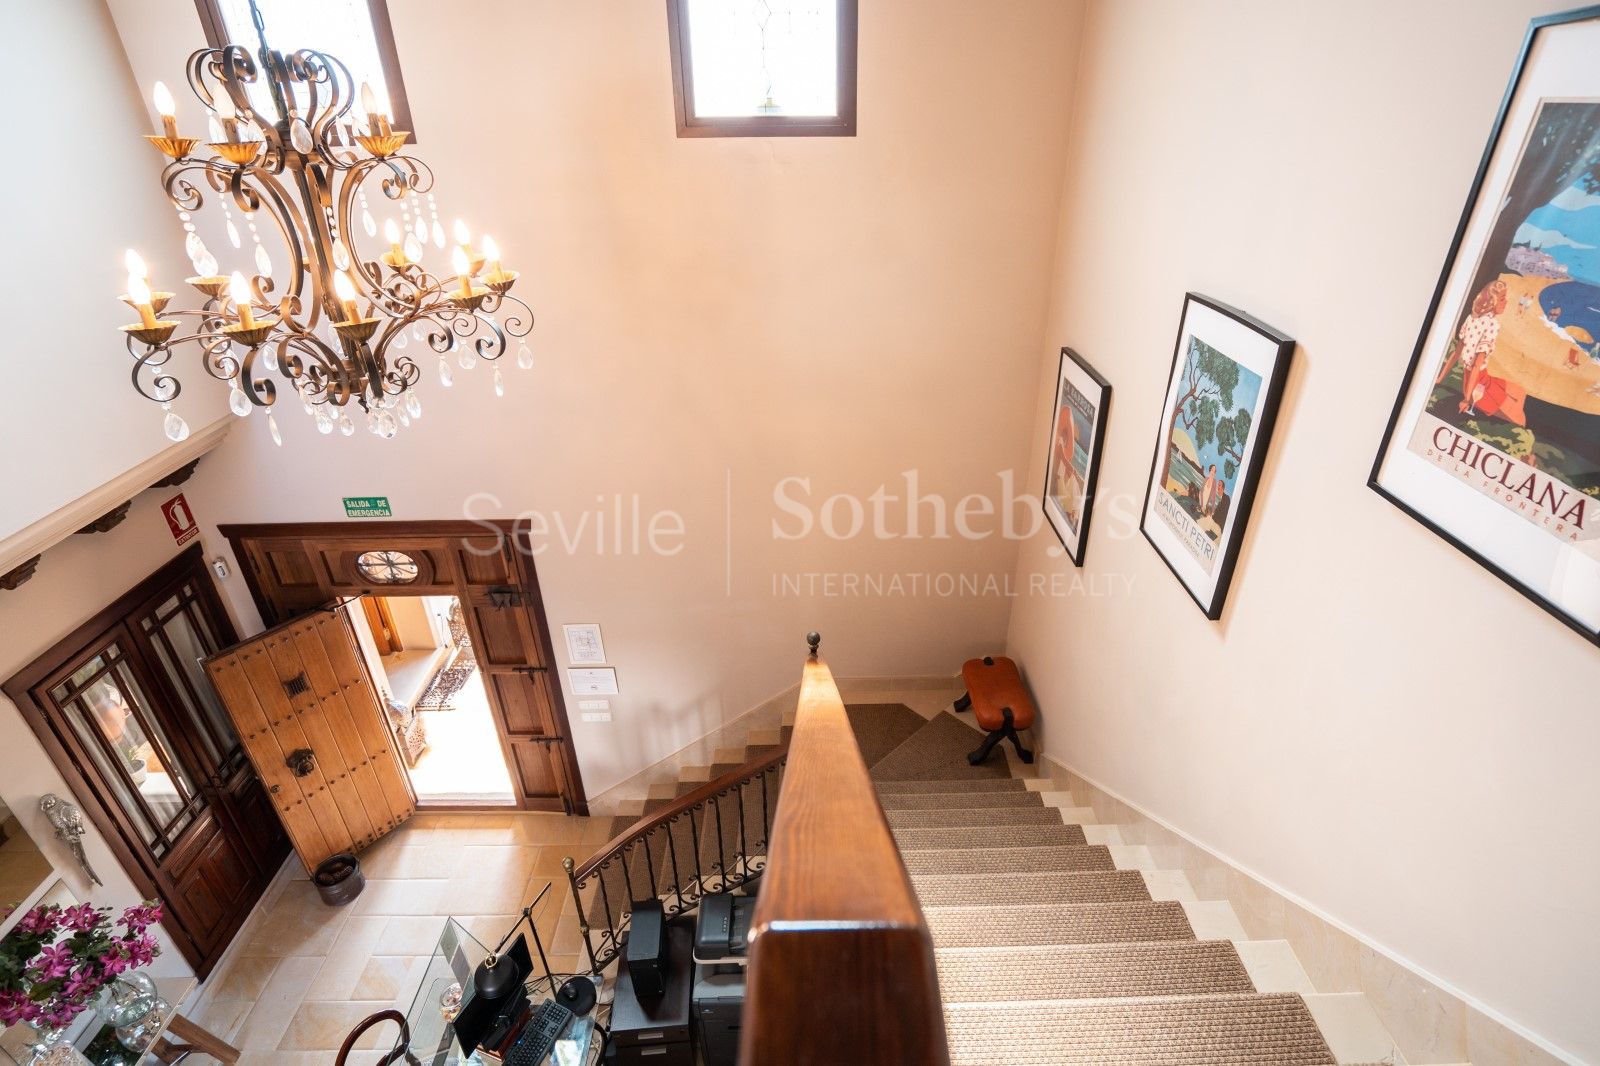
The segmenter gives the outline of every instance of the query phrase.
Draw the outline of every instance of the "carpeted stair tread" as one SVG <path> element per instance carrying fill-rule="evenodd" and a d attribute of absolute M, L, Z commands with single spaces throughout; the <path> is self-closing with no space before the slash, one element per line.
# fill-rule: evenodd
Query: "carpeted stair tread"
<path fill-rule="evenodd" d="M 924 792 L 951 793 L 968 791 L 977 792 L 1018 792 L 1027 791 L 1026 780 L 1001 776 L 969 779 L 884 780 L 874 781 L 874 787 L 880 795 Z"/>
<path fill-rule="evenodd" d="M 921 729 L 927 720 L 903 704 L 890 704 L 846 704 L 846 713 L 864 762 L 869 768 Z"/>
<path fill-rule="evenodd" d="M 952 874 L 935 871 L 920 873 L 913 870 L 910 875 L 923 908 L 945 906 L 976 906 L 1007 909 L 1023 899 L 1029 905 L 1147 902 L 1151 899 L 1147 883 L 1141 872 L 1129 870 L 1113 870 L 1069 872 L 1044 872 Z"/>
<path fill-rule="evenodd" d="M 928 906 L 924 900 L 925 914 L 934 943 L 937 948 L 976 947 L 1000 948 L 1054 945 L 1192 941 L 1195 935 L 1181 904 L 1175 901 L 1150 901 L 1068 904 L 1033 903 L 1005 906 L 1002 911 L 995 906 Z"/>
<path fill-rule="evenodd" d="M 953 1066 L 1005 1063 L 1009 1066 L 1332 1066 L 1335 1061 L 1302 999 L 1295 995 L 1240 995 L 1076 1002 L 957 1005 L 946 1008 L 946 1024 Z"/>
<path fill-rule="evenodd" d="M 974 849 L 901 849 L 906 869 L 913 874 L 926 873 L 951 874 L 975 873 L 1066 872 L 1092 870 L 1111 870 L 1115 867 L 1108 848 L 1101 845 L 996 848 L 992 850 Z"/>
<path fill-rule="evenodd" d="M 894 829 L 1021 825 L 1040 826 L 1058 826 L 1064 824 L 1058 809 L 1050 807 L 973 808 L 889 810 L 885 812 L 889 826 Z"/>
<path fill-rule="evenodd" d="M 1040 793 L 1024 791 L 1018 792 L 909 793 L 879 794 L 880 807 L 886 810 L 931 809 L 1009 807 L 1043 807 L 1044 803 Z"/>
<path fill-rule="evenodd" d="M 1008 762 L 997 754 L 976 767 L 967 763 L 966 755 L 980 745 L 984 735 L 947 713 L 940 713 L 872 766 L 869 773 L 874 780 L 913 780 L 1003 778 L 1009 777 Z"/>
<path fill-rule="evenodd" d="M 946 1004 L 1011 1002 L 1021 1000 L 1068 1000 L 1164 996 L 1249 994 L 1256 991 L 1232 943 L 1223 940 L 1164 943 L 1069 945 L 991 948 L 945 948 L 935 952 L 941 992 Z"/>
<path fill-rule="evenodd" d="M 968 849 L 1083 845 L 1087 842 L 1081 825 L 1058 824 L 1054 825 L 1020 825 L 1004 826 L 994 825 L 895 829 L 894 835 L 900 849 L 928 849 L 935 848 Z"/>

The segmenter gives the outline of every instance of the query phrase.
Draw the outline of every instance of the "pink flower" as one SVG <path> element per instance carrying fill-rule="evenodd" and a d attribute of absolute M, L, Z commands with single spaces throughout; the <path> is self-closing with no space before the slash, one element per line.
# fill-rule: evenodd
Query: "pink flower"
<path fill-rule="evenodd" d="M 57 918 L 60 908 L 54 905 L 46 904 L 35 907 L 20 920 L 15 928 L 22 933 L 39 935 L 55 933 L 58 929 Z"/>
<path fill-rule="evenodd" d="M 101 913 L 91 905 L 86 903 L 80 905 L 66 908 L 61 914 L 61 924 L 63 928 L 76 931 L 88 931 L 94 928 L 102 919 Z"/>
<path fill-rule="evenodd" d="M 75 960 L 71 947 L 65 943 L 43 948 L 30 964 L 30 969 L 35 981 L 49 981 L 65 976 L 71 969 Z"/>
<path fill-rule="evenodd" d="M 147 902 L 127 908 L 122 915 L 121 922 L 131 930 L 141 930 L 159 922 L 162 917 L 162 909 L 159 903 L 152 901 Z"/>

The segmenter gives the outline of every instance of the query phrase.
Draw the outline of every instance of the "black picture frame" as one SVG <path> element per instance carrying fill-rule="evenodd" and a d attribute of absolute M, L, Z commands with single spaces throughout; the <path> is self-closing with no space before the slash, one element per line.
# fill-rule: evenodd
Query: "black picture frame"
<path fill-rule="evenodd" d="M 1140 520 L 1141 533 L 1206 617 L 1213 621 L 1221 617 L 1253 506 L 1266 456 L 1276 425 L 1295 342 L 1291 337 L 1237 308 L 1201 294 L 1188 292 L 1185 297 L 1161 410 L 1161 415 Z M 1148 521 L 1164 450 L 1172 446 L 1170 438 L 1172 421 L 1169 401 L 1186 356 L 1185 339 L 1191 336 L 1190 309 L 1197 306 L 1241 326 L 1270 349 L 1257 406 L 1247 439 L 1241 445 L 1248 455 L 1241 461 L 1236 491 L 1231 499 L 1219 540 L 1220 556 L 1210 590 L 1195 589 L 1163 545 L 1153 534 Z"/>
<path fill-rule="evenodd" d="M 1600 646 L 1600 629 L 1584 624 L 1560 606 L 1412 504 L 1383 484 L 1381 477 L 1406 407 L 1407 400 L 1427 349 L 1429 336 L 1435 327 L 1451 277 L 1462 254 L 1470 222 L 1479 205 L 1489 173 L 1540 33 L 1555 27 L 1600 19 L 1600 4 L 1530 19 L 1459 219 L 1453 233 L 1416 342 L 1403 376 L 1366 484 L 1388 502 L 1590 642 Z"/>
<path fill-rule="evenodd" d="M 1112 385 L 1071 347 L 1063 346 L 1060 353 L 1049 428 L 1041 505 L 1047 523 L 1060 541 L 1063 550 L 1076 567 L 1083 567 L 1096 493 L 1112 393 Z M 1075 366 L 1098 391 L 1090 399 L 1094 407 L 1087 463 L 1083 478 L 1084 495 L 1075 546 L 1057 523 L 1058 516 L 1051 510 L 1055 449 L 1061 406 L 1061 389 L 1070 366 Z"/>

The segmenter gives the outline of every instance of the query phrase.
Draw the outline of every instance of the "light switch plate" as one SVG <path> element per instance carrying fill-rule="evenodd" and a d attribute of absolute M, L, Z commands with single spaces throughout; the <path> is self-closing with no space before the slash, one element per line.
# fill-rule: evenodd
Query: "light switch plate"
<path fill-rule="evenodd" d="M 608 723 L 612 721 L 612 714 L 608 711 L 587 711 L 582 713 L 582 720 L 587 723 Z"/>
<path fill-rule="evenodd" d="M 580 711 L 609 710 L 609 701 L 604 699 L 580 699 L 578 702 L 578 707 Z"/>

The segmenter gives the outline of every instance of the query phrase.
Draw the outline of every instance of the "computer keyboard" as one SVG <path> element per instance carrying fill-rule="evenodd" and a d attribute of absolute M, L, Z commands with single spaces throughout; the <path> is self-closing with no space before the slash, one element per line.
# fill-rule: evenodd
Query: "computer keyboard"
<path fill-rule="evenodd" d="M 504 1061 L 505 1066 L 540 1066 L 551 1052 L 555 1044 L 575 1016 L 572 1011 L 548 998 L 533 1008 L 531 1016 L 516 1044 L 511 1048 Z"/>

